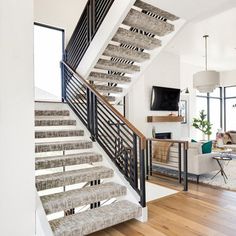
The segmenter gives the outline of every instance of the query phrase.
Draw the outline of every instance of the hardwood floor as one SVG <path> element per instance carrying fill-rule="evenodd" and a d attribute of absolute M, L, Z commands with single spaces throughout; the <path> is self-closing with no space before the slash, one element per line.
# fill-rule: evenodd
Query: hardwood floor
<path fill-rule="evenodd" d="M 177 185 L 176 181 L 169 178 L 156 176 L 150 179 L 150 182 L 158 184 L 167 187 L 181 191 L 176 194 L 157 200 L 148 203 L 148 208 L 149 218 L 147 223 L 142 223 L 135 220 L 120 224 L 102 231 L 92 234 L 92 236 L 139 236 L 143 235 L 148 236 L 224 236 L 236 236 L 236 192 L 232 192 L 224 190 L 215 189 L 207 186 L 193 183 L 190 184 L 188 192 L 182 192 L 182 186 Z"/>

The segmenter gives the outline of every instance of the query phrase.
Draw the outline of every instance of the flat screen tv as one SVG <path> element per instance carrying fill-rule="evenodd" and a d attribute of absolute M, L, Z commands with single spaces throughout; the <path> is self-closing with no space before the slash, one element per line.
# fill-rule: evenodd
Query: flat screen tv
<path fill-rule="evenodd" d="M 151 110 L 162 111 L 178 111 L 179 109 L 180 92 L 180 89 L 170 88 L 164 87 L 154 86 L 152 87 L 151 102 Z"/>

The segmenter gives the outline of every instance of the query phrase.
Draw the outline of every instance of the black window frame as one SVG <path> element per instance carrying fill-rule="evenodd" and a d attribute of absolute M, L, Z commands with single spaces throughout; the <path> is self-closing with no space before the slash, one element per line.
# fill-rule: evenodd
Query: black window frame
<path fill-rule="evenodd" d="M 224 131 L 228 130 L 227 129 L 227 124 L 226 120 L 227 116 L 226 111 L 226 101 L 230 99 L 236 99 L 236 95 L 232 97 L 231 95 L 231 97 L 227 97 L 227 91 L 226 93 L 227 88 L 231 88 L 232 87 L 236 88 L 236 85 L 231 85 L 233 86 L 225 86 L 224 89 L 224 96 L 223 100 L 224 106 Z"/>
<path fill-rule="evenodd" d="M 223 103 L 224 99 L 223 92 L 223 87 L 219 87 L 220 91 L 220 96 L 218 97 L 209 95 L 211 94 L 209 93 L 208 93 L 205 95 L 198 95 L 195 97 L 199 98 L 197 97 L 201 98 L 205 98 L 207 101 L 207 119 L 210 123 L 211 122 L 210 111 L 210 105 L 211 107 L 210 103 L 211 99 L 216 99 L 220 100 L 220 125 L 221 127 L 219 128 L 223 129 L 225 126 L 223 128 Z"/>

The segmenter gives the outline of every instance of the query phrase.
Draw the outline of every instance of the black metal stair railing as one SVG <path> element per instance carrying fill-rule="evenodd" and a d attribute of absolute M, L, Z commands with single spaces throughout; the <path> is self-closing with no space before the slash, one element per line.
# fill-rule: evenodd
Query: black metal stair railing
<path fill-rule="evenodd" d="M 83 57 L 91 42 L 108 12 L 110 8 L 114 1 L 115 0 L 88 0 L 88 1 L 83 12 L 73 33 L 71 37 L 65 50 L 64 59 L 71 68 L 76 69 Z"/>
<path fill-rule="evenodd" d="M 88 129 L 91 134 L 92 141 L 97 141 L 114 163 L 133 188 L 140 196 L 140 203 L 142 207 L 146 206 L 145 184 L 146 172 L 145 153 L 146 139 L 144 135 L 139 131 L 127 120 L 94 89 L 93 86 L 75 72 L 66 62 L 62 62 L 62 80 L 63 98 L 73 110 Z"/>

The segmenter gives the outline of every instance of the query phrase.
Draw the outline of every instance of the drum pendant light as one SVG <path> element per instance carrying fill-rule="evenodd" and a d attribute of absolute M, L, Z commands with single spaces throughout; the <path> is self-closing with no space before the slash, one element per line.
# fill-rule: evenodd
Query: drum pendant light
<path fill-rule="evenodd" d="M 208 70 L 207 53 L 207 40 L 209 36 L 210 35 L 204 35 L 203 37 L 205 40 L 205 71 L 201 71 L 194 74 L 193 77 L 193 87 L 199 91 L 201 93 L 210 93 L 214 91 L 214 89 L 220 86 L 220 79 L 219 72 L 211 70 Z"/>

